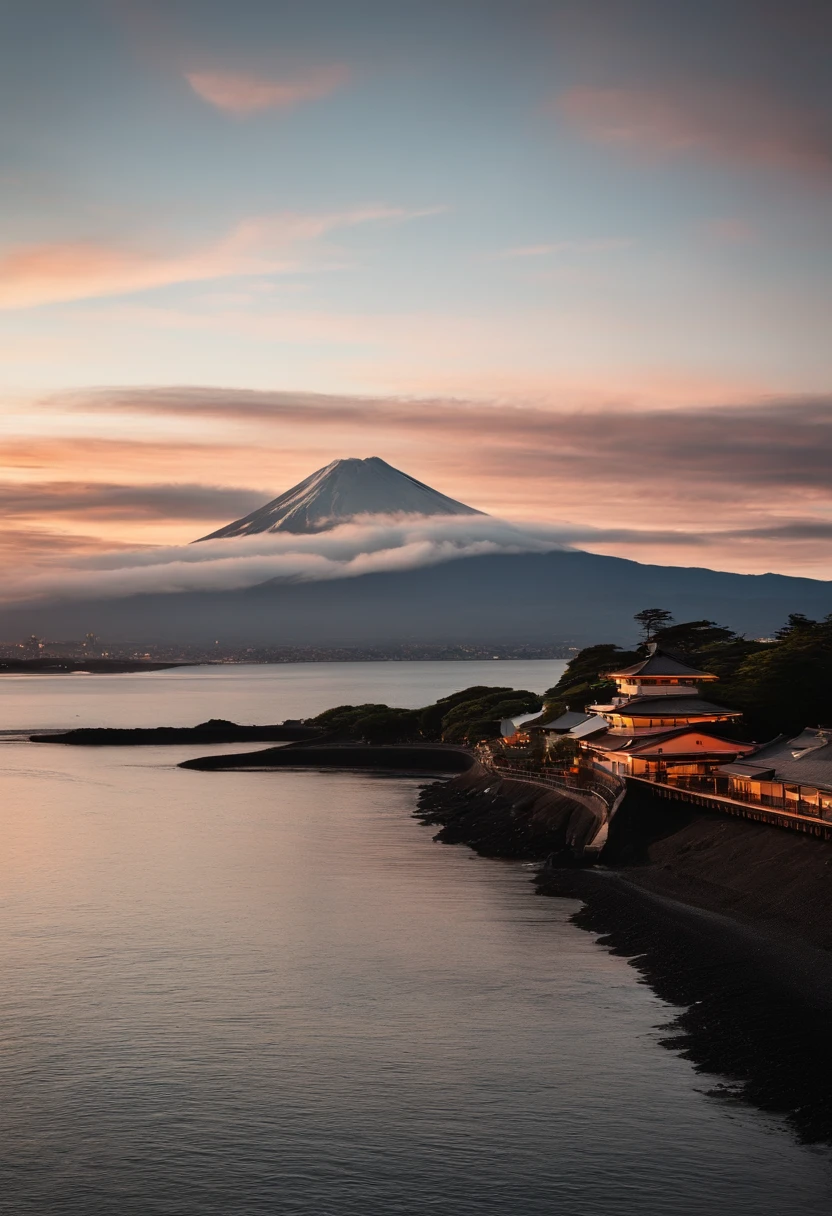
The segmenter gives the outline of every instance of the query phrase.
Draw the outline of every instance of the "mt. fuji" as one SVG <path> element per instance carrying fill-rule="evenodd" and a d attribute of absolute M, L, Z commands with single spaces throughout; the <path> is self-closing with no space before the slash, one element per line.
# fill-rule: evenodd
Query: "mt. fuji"
<path fill-rule="evenodd" d="M 393 467 L 377 456 L 364 459 L 338 459 L 314 473 L 272 501 L 246 516 L 204 537 L 199 541 L 281 532 L 307 534 L 325 531 L 363 515 L 414 515 L 419 516 L 480 515 L 484 513 L 448 497 Z"/>
<path fill-rule="evenodd" d="M 0 601 L 0 636 L 80 636 L 91 631 L 114 641 L 200 643 L 212 640 L 242 646 L 325 646 L 550 644 L 632 640 L 632 616 L 647 604 L 660 604 L 680 620 L 709 619 L 754 636 L 769 636 L 793 611 L 816 617 L 832 612 L 832 583 L 772 574 L 747 575 L 697 568 L 662 567 L 573 549 L 562 543 L 558 529 L 499 520 L 442 494 L 377 458 L 336 460 L 261 508 L 189 545 L 152 550 L 118 551 L 68 566 L 46 592 L 33 580 L 31 600 Z"/>

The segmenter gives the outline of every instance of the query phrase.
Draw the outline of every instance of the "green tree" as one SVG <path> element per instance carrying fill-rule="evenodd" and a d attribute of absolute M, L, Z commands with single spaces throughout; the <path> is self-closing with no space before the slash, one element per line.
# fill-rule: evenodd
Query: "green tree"
<path fill-rule="evenodd" d="M 309 720 L 309 724 L 327 731 L 350 733 L 355 722 L 359 719 L 374 713 L 389 711 L 389 707 L 382 704 L 364 704 L 359 706 L 345 705 L 334 707 Z"/>
<path fill-rule="evenodd" d="M 634 620 L 641 626 L 644 644 L 652 642 L 658 631 L 670 625 L 674 618 L 670 611 L 658 608 L 647 608 L 634 615 Z"/>
<path fill-rule="evenodd" d="M 676 652 L 685 656 L 695 656 L 706 647 L 711 647 L 735 641 L 738 637 L 732 630 L 720 626 L 714 621 L 703 619 L 669 625 L 656 631 L 653 638 L 661 648 Z"/>
<path fill-rule="evenodd" d="M 424 736 L 430 739 L 437 739 L 441 737 L 443 720 L 448 713 L 458 705 L 467 702 L 475 702 L 491 694 L 511 694 L 513 690 L 503 686 L 472 686 L 440 699 L 432 705 L 426 707 L 419 711 L 421 729 Z"/>
<path fill-rule="evenodd" d="M 522 690 L 493 690 L 484 696 L 478 696 L 471 700 L 458 703 L 442 718 L 442 739 L 447 742 L 463 742 L 498 736 L 500 720 L 519 714 L 542 710 L 542 701 L 538 694 Z"/>
<path fill-rule="evenodd" d="M 744 716 L 756 738 L 764 739 L 780 733 L 795 734 L 805 727 L 830 724 L 832 713 L 829 690 L 832 685 L 832 614 L 820 623 L 801 618 L 797 626 L 792 624 L 795 613 L 778 633 L 779 641 L 747 656 L 720 690 L 721 699 L 743 710 Z"/>
<path fill-rule="evenodd" d="M 793 613 L 788 616 L 786 624 L 776 631 L 775 638 L 779 641 L 788 640 L 794 633 L 810 633 L 818 627 L 818 622 L 807 617 L 802 613 Z"/>
<path fill-rule="evenodd" d="M 554 764 L 566 766 L 572 763 L 579 751 L 578 741 L 568 736 L 561 736 L 551 743 L 548 749 L 548 757 Z"/>
<path fill-rule="evenodd" d="M 584 648 L 569 662 L 564 673 L 558 683 L 544 693 L 544 701 L 557 702 L 564 708 L 580 710 L 588 703 L 596 700 L 615 687 L 603 678 L 606 672 L 624 667 L 638 661 L 639 656 L 636 652 L 626 651 L 617 645 L 609 643 Z"/>
<path fill-rule="evenodd" d="M 358 739 L 371 745 L 391 744 L 418 740 L 420 734 L 418 712 L 400 709 L 387 709 L 375 711 L 360 717 L 352 724 L 351 733 Z"/>

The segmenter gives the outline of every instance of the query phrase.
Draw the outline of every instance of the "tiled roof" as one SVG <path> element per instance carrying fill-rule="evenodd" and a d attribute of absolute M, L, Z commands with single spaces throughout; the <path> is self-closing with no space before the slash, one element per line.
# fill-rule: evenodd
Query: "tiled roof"
<path fill-rule="evenodd" d="M 527 713 L 516 715 L 512 718 L 501 720 L 500 729 L 502 736 L 507 738 L 512 736 L 522 726 L 540 717 L 541 711 Z"/>
<path fill-rule="evenodd" d="M 788 740 L 777 740 L 763 747 L 746 757 L 741 767 L 750 771 L 745 772 L 733 771 L 741 768 L 736 763 L 726 767 L 729 775 L 772 779 L 809 786 L 832 791 L 832 741 L 827 734 L 821 735 L 815 730 L 804 730 L 800 735 Z"/>
<path fill-rule="evenodd" d="M 553 721 L 542 721 L 535 724 L 543 729 L 566 732 L 583 723 L 593 716 L 581 711 L 566 711 Z"/>
<path fill-rule="evenodd" d="M 572 728 L 569 732 L 570 737 L 577 738 L 583 738 L 608 730 L 608 725 L 603 717 L 595 714 L 587 715 L 585 720 Z"/>
<path fill-rule="evenodd" d="M 714 678 L 711 674 L 699 670 L 687 664 L 675 657 L 656 648 L 646 659 L 626 668 L 605 673 L 610 677 L 639 676 L 676 676 L 692 678 Z"/>
<path fill-rule="evenodd" d="M 739 751 L 749 746 L 737 741 L 705 724 L 691 724 L 678 727 L 658 729 L 654 731 L 630 735 L 611 731 L 594 739 L 592 745 L 606 751 L 625 751 L 641 755 L 642 748 L 663 745 L 666 740 L 676 738 L 688 733 L 694 733 L 725 742 L 735 743 Z"/>
<path fill-rule="evenodd" d="M 620 706 L 615 706 L 611 712 L 627 717 L 680 717 L 698 714 L 714 714 L 740 716 L 740 711 L 732 710 L 726 707 L 713 704 L 697 697 L 677 696 L 663 696 L 635 698 Z"/>

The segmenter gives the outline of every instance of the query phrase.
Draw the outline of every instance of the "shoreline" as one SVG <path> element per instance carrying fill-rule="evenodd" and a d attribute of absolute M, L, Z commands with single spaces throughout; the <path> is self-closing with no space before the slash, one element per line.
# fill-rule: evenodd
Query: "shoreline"
<path fill-rule="evenodd" d="M 323 736 L 321 731 L 300 725 L 288 726 L 281 724 L 258 726 L 242 725 L 223 720 L 214 719 L 193 727 L 113 728 L 99 728 L 81 727 L 61 732 L 27 733 L 30 741 L 34 743 L 95 747 L 116 746 L 147 746 L 152 745 L 238 743 L 250 742 L 293 743 L 320 740 Z"/>
<path fill-rule="evenodd" d="M 798 916 L 805 906 L 789 907 L 790 917 L 765 888 L 785 841 L 812 867 L 812 878 L 827 885 L 832 868 L 832 845 L 792 837 L 771 827 L 693 814 L 679 816 L 659 834 L 647 815 L 639 840 L 631 810 L 612 834 L 605 866 L 580 867 L 568 826 L 571 816 L 564 806 L 539 807 L 543 815 L 535 833 L 512 802 L 511 782 L 492 782 L 486 789 L 470 774 L 422 788 L 415 816 L 426 826 L 440 827 L 434 838 L 438 843 L 465 844 L 480 854 L 542 861 L 532 881 L 539 895 L 580 899 L 571 921 L 628 962 L 660 998 L 675 1006 L 660 1043 L 691 1061 L 696 1071 L 711 1079 L 715 1096 L 742 1102 L 784 1119 L 801 1143 L 832 1146 L 832 1094 L 827 1079 L 832 1072 L 832 951 L 829 946 L 828 915 L 815 924 Z M 709 866 L 712 851 L 735 845 L 744 832 L 756 864 L 738 876 L 737 890 L 693 878 L 698 868 Z"/>
<path fill-rule="evenodd" d="M 18 676 L 22 675 L 43 676 L 82 674 L 98 675 L 117 674 L 138 674 L 155 672 L 197 665 L 190 661 L 142 661 L 99 659 L 78 660 L 54 658 L 45 659 L 0 659 L 0 676 Z"/>
<path fill-rule="evenodd" d="M 447 776 L 422 785 L 414 817 L 437 830 L 437 843 L 464 844 L 483 856 L 542 862 L 533 882 L 539 894 L 575 898 L 582 904 L 570 919 L 632 965 L 660 998 L 675 1008 L 660 1043 L 691 1061 L 696 1071 L 714 1080 L 714 1096 L 746 1103 L 785 1120 L 802 1143 L 832 1146 L 832 1093 L 826 1079 L 832 1072 L 832 844 L 764 825 L 630 795 L 612 822 L 600 866 L 587 866 L 586 847 L 598 829 L 598 815 L 586 799 L 486 771 L 472 754 L 453 747 L 344 745 L 317 741 L 230 755 L 197 757 L 178 767 L 205 771 L 312 768 Z"/>
<path fill-rule="evenodd" d="M 713 1081 L 713 1095 L 741 1102 L 783 1119 L 801 1143 L 832 1146 L 832 1096 L 827 1078 L 832 1074 L 832 954 L 773 932 L 770 927 L 744 921 L 645 889 L 621 871 L 561 871 L 544 867 L 533 881 L 539 894 L 581 899 L 582 905 L 570 918 L 579 927 L 596 935 L 597 942 L 626 959 L 658 996 L 676 1008 L 668 1022 L 658 1028 L 666 1033 L 659 1043 L 690 1061 L 697 1072 Z"/>

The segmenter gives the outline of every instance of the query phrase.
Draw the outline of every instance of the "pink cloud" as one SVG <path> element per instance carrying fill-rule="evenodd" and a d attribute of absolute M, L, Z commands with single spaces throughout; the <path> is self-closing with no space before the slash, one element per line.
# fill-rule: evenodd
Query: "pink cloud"
<path fill-rule="evenodd" d="M 306 101 L 318 100 L 331 95 L 347 83 L 351 74 L 347 66 L 335 64 L 310 70 L 305 75 L 279 80 L 254 75 L 219 72 L 187 72 L 185 77 L 194 92 L 204 101 L 223 111 L 239 117 L 270 109 L 288 109 Z"/>
<path fill-rule="evenodd" d="M 696 153 L 728 164 L 783 169 L 812 174 L 827 174 L 832 166 L 830 132 L 814 114 L 789 105 L 761 92 L 715 85 L 661 90 L 622 88 L 574 88 L 563 93 L 554 103 L 554 110 L 590 141 L 653 155 Z"/>
<path fill-rule="evenodd" d="M 755 241 L 758 235 L 756 229 L 747 221 L 740 218 L 724 218 L 711 220 L 706 226 L 705 231 L 707 236 L 718 243 L 731 244 L 745 244 Z"/>
<path fill-rule="evenodd" d="M 3 445 L 4 483 L 0 483 L 0 506 L 12 527 L 19 522 L 17 548 L 23 548 L 25 527 L 42 528 L 45 520 L 65 533 L 95 533 L 100 543 L 188 543 L 214 512 L 215 528 L 242 513 L 247 501 L 265 501 L 340 454 L 379 455 L 413 475 L 494 516 L 558 522 L 560 538 L 598 552 L 613 552 L 638 558 L 761 572 L 774 569 L 829 578 L 832 571 L 832 497 L 828 475 L 832 454 L 832 401 L 829 397 L 725 402 L 718 408 L 641 409 L 623 404 L 554 410 L 490 401 L 327 396 L 308 393 L 173 387 L 75 393 L 49 402 L 49 423 L 39 438 L 10 435 Z M 68 433 L 76 416 L 86 424 L 82 436 Z M 101 439 L 108 426 L 121 438 Z"/>
<path fill-rule="evenodd" d="M 188 252 L 165 254 L 70 242 L 15 247 L 0 256 L 0 308 L 18 308 L 50 303 L 132 293 L 175 283 L 202 281 L 232 276 L 271 274 L 308 268 L 302 259 L 310 243 L 332 231 L 380 220 L 401 220 L 432 214 L 437 209 L 417 210 L 371 205 L 340 213 L 318 214 L 284 214 L 246 219 L 219 240 Z"/>

